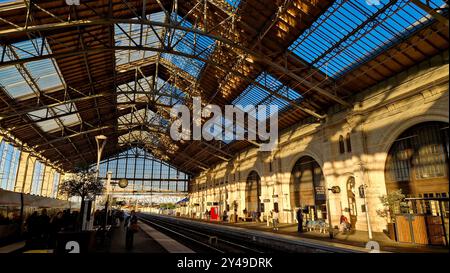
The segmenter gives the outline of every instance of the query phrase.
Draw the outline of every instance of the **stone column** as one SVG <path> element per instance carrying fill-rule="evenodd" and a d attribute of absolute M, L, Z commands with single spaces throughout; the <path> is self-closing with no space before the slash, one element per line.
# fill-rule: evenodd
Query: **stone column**
<path fill-rule="evenodd" d="M 373 222 L 374 218 L 372 216 L 371 206 L 366 206 L 365 201 L 369 198 L 371 191 L 366 168 L 367 164 L 364 160 L 367 156 L 367 153 L 365 145 L 365 135 L 363 121 L 364 117 L 361 115 L 350 115 L 347 120 L 352 130 L 351 136 L 352 154 L 353 170 L 355 181 L 355 197 L 357 212 L 357 218 L 356 229 L 367 231 L 369 230 L 368 222 Z M 361 197 L 358 190 L 360 187 L 364 187 L 366 199 Z M 369 215 L 369 219 L 367 219 L 367 214 Z M 368 210 L 368 213 L 364 212 Z"/>

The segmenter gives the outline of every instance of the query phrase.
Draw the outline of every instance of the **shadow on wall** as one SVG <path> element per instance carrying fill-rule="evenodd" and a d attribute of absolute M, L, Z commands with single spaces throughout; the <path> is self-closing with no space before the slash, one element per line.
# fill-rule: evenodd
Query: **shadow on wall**
<path fill-rule="evenodd" d="M 395 86 L 390 79 L 356 96 L 355 100 L 360 101 L 354 110 L 329 114 L 330 119 L 322 124 L 313 124 L 313 133 L 303 134 L 309 128 L 294 128 L 280 134 L 279 150 L 274 153 L 257 153 L 255 148 L 242 153 L 238 162 L 220 164 L 214 171 L 218 172 L 223 169 L 223 174 L 220 179 L 226 180 L 229 185 L 235 185 L 246 180 L 251 171 L 256 168 L 263 181 L 272 181 L 282 191 L 289 190 L 289 204 L 284 204 L 284 209 L 297 207 L 309 203 L 323 205 L 323 197 L 317 195 L 317 191 L 337 185 L 343 188 L 340 197 L 341 204 L 331 204 L 335 209 L 333 214 L 351 214 L 352 204 L 347 204 L 352 189 L 347 189 L 347 182 L 350 177 L 355 178 L 353 191 L 357 190 L 362 183 L 366 184 L 370 216 L 374 218 L 373 225 L 385 226 L 384 220 L 376 216 L 376 211 L 380 206 L 379 196 L 386 193 L 385 170 L 389 151 L 398 138 L 411 127 L 426 122 L 442 122 L 447 125 L 440 128 L 448 131 L 448 55 L 441 65 L 430 66 L 422 71 L 409 70 L 394 77 L 400 85 Z M 434 133 L 430 133 L 427 139 L 423 140 L 422 152 L 424 159 L 440 149 L 442 155 L 448 159 L 448 142 L 439 144 L 432 140 Z M 204 191 L 203 184 L 197 184 L 192 191 Z M 414 162 L 430 169 L 435 167 L 433 163 L 429 166 L 425 162 Z M 344 148 L 339 141 L 340 136 L 344 136 Z M 448 193 L 448 183 L 446 187 L 438 190 Z M 345 138 L 350 132 L 350 140 Z M 359 206 L 363 201 L 356 200 Z M 448 168 L 444 174 L 448 177 Z M 397 167 L 399 172 L 405 171 Z M 323 171 L 323 181 L 320 176 Z M 236 176 L 236 169 L 240 171 Z M 288 184 L 287 188 L 282 186 Z"/>

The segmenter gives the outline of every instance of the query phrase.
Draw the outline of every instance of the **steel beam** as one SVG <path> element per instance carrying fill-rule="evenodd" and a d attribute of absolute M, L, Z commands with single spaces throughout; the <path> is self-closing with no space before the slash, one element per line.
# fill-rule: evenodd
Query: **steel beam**
<path fill-rule="evenodd" d="M 286 68 L 270 60 L 262 54 L 242 46 L 226 38 L 217 36 L 199 29 L 186 27 L 170 23 L 138 19 L 101 19 L 97 20 L 77 20 L 66 22 L 29 26 L 27 28 L 21 27 L 10 29 L 0 30 L 0 38 L 8 35 L 44 31 L 82 26 L 106 25 L 125 24 L 142 24 L 144 25 L 161 27 L 189 32 L 207 37 L 225 44 L 233 48 L 241 51 L 252 56 L 255 60 L 263 63 L 301 83 L 307 87 L 347 107 L 351 106 L 349 103 L 326 90 L 305 79 Z M 155 52 L 168 53 L 173 53 L 168 50 L 161 48 L 155 48 Z M 73 56 L 81 54 L 86 54 L 84 50 L 77 52 L 73 52 L 64 56 Z M 12 64 L 17 61 L 9 61 L 2 64 L 0 62 L 0 67 L 7 63 Z M 139 50 L 141 47 L 137 45 L 136 50 Z"/>
<path fill-rule="evenodd" d="M 446 17 L 441 14 L 426 4 L 419 0 L 409 0 L 413 3 L 420 8 L 428 13 L 432 16 L 437 20 L 442 23 L 448 27 L 449 27 L 449 18 Z"/>

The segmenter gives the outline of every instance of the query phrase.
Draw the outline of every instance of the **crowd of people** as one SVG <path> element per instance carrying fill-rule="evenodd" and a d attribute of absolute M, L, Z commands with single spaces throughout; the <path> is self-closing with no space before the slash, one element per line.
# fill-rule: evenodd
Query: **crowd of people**
<path fill-rule="evenodd" d="M 296 211 L 297 230 L 299 233 L 303 233 L 307 227 L 311 226 L 311 223 L 316 222 L 324 223 L 326 226 L 325 220 L 322 219 L 314 221 L 305 218 L 305 214 L 304 209 L 300 208 Z M 268 222 L 270 222 L 274 231 L 279 230 L 279 210 L 274 209 L 269 212 L 268 216 Z M 341 214 L 339 226 L 336 228 L 342 233 L 347 233 L 352 231 L 351 224 L 346 216 L 342 215 Z M 245 219 L 251 218 L 252 222 L 259 222 L 261 214 L 260 212 L 249 212 L 244 208 L 243 213 Z M 227 210 L 224 210 L 221 216 L 221 220 L 224 222 L 229 222 L 230 218 Z M 204 213 L 204 219 L 210 222 L 211 218 L 211 210 L 206 209 Z"/>
<path fill-rule="evenodd" d="M 25 220 L 25 233 L 27 241 L 27 244 L 33 247 L 46 248 L 53 248 L 56 244 L 56 237 L 58 232 L 63 231 L 75 231 L 79 226 L 79 215 L 78 211 L 71 211 L 68 209 L 61 211 L 56 211 L 53 215 L 49 215 L 47 209 L 43 209 L 39 212 L 35 211 Z"/>
<path fill-rule="evenodd" d="M 20 216 L 18 213 L 14 213 L 6 214 L 0 213 L 0 225 L 6 225 L 20 223 Z"/>
<path fill-rule="evenodd" d="M 118 210 L 108 210 L 108 214 L 106 217 L 106 210 L 104 209 L 101 210 L 97 209 L 94 213 L 93 218 L 94 216 L 94 221 L 93 225 L 96 226 L 102 227 L 106 225 L 118 226 L 120 222 L 124 221 L 124 215 L 122 211 Z"/>

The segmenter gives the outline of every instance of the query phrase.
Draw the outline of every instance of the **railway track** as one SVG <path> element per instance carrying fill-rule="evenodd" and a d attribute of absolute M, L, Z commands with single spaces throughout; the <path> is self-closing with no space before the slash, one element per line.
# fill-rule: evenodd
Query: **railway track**
<path fill-rule="evenodd" d="M 182 243 L 196 252 L 201 253 L 257 253 L 265 253 L 270 251 L 253 245 L 226 237 L 222 236 L 218 236 L 212 232 L 209 232 L 196 230 L 191 227 L 187 227 L 167 221 L 163 219 L 149 215 L 140 214 L 138 219 L 142 222 L 173 238 Z"/>
<path fill-rule="evenodd" d="M 177 238 L 184 243 L 193 245 L 193 250 L 199 249 L 198 252 L 215 253 L 315 253 L 367 253 L 367 250 L 359 247 L 350 246 L 324 242 L 317 240 L 303 238 L 301 239 L 292 239 L 263 232 L 248 231 L 241 228 L 236 228 L 206 223 L 200 223 L 186 219 L 167 216 L 148 214 L 139 214 L 140 218 L 156 228 L 160 231 L 172 237 Z"/>

